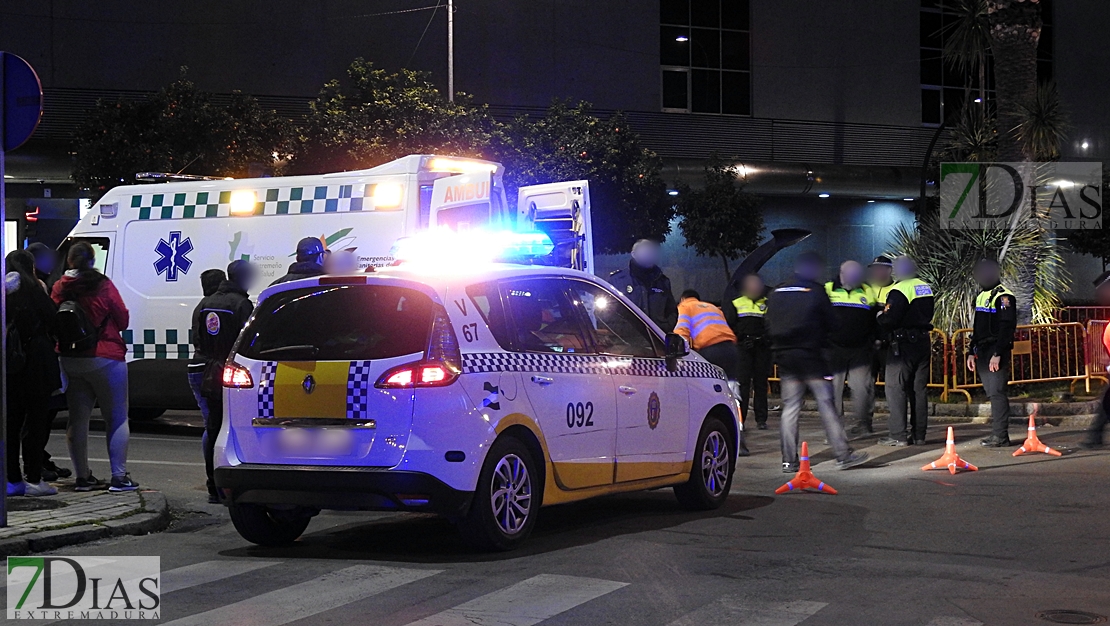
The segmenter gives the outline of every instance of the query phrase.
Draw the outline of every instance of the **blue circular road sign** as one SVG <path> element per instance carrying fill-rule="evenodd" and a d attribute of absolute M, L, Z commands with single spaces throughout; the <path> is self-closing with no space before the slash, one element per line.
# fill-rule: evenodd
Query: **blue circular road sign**
<path fill-rule="evenodd" d="M 3 98 L 3 116 L 2 123 L 3 135 L 2 150 L 7 151 L 13 150 L 21 145 L 31 136 L 38 124 L 42 114 L 43 102 L 41 84 L 33 68 L 21 57 L 5 52 L 0 52 L 0 59 L 3 81 L 0 88 Z"/>

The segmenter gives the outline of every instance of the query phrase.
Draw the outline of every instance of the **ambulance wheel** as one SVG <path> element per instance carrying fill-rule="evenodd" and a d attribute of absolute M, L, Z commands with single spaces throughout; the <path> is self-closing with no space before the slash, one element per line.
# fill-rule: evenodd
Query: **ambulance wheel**
<path fill-rule="evenodd" d="M 734 456 L 729 449 L 729 431 L 717 418 L 709 418 L 704 423 L 698 438 L 690 478 L 686 483 L 674 486 L 674 493 L 682 507 L 692 510 L 712 510 L 720 507 L 728 497 L 733 475 Z"/>
<path fill-rule="evenodd" d="M 290 544 L 300 536 L 308 526 L 311 516 L 297 511 L 274 510 L 263 506 L 250 504 L 237 504 L 229 506 L 229 512 L 234 526 L 240 535 L 249 542 L 264 546 L 278 546 Z"/>
<path fill-rule="evenodd" d="M 533 529 L 542 498 L 542 485 L 536 463 L 526 445 L 514 437 L 508 436 L 495 441 L 485 460 L 469 512 L 459 520 L 459 529 L 467 542 L 480 549 L 502 551 L 514 549 L 524 541 Z"/>

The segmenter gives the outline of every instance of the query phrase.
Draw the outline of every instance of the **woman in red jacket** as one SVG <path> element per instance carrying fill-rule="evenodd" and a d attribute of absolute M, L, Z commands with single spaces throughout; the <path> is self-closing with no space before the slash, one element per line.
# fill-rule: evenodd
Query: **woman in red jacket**
<path fill-rule="evenodd" d="M 76 491 L 88 491 L 108 487 L 112 492 L 131 491 L 139 488 L 126 471 L 126 459 L 129 440 L 128 413 L 128 373 L 125 361 L 126 347 L 120 334 L 129 325 L 129 313 L 113 282 L 94 268 L 95 252 L 89 243 L 79 242 L 70 247 L 67 257 L 67 272 L 53 287 L 52 298 L 57 305 L 67 301 L 75 301 L 99 333 L 96 347 L 86 353 L 62 354 L 61 365 L 68 379 L 66 395 L 69 412 L 67 443 L 76 474 Z M 112 476 L 110 486 L 92 476 L 88 463 L 88 430 L 92 409 L 98 402 L 106 425 L 107 444 Z"/>

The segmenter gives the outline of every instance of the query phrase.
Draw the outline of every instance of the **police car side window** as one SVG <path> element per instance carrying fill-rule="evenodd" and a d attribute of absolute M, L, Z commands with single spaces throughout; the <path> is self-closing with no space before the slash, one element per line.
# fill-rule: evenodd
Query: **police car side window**
<path fill-rule="evenodd" d="M 586 341 L 575 311 L 565 290 L 566 284 L 561 278 L 539 278 L 503 282 L 501 286 L 501 296 L 506 305 L 513 331 L 512 342 L 513 348 L 521 351 L 563 354 L 578 354 L 588 352 Z"/>
<path fill-rule="evenodd" d="M 496 341 L 503 349 L 511 350 L 510 330 L 497 284 L 493 282 L 489 282 L 467 286 L 465 290 L 473 305 L 477 309 Z"/>
<path fill-rule="evenodd" d="M 658 340 L 644 322 L 630 309 L 619 300 L 606 291 L 595 285 L 577 280 L 571 282 L 575 303 L 579 307 L 588 323 L 599 352 L 606 354 L 651 358 L 659 356 Z"/>

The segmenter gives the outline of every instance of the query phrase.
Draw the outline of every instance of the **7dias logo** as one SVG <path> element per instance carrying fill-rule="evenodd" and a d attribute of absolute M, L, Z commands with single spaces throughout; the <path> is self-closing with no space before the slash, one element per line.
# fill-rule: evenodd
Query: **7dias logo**
<path fill-rule="evenodd" d="M 1102 164 L 1095 162 L 1025 162 L 1021 163 L 942 163 L 940 171 L 940 224 L 945 229 L 981 229 L 1012 228 L 1023 220 L 1038 220 L 1045 229 L 1102 229 Z"/>
<path fill-rule="evenodd" d="M 78 619 L 117 620 L 160 619 L 160 557 L 7 557 L 7 607 L 6 616 L 8 620 L 74 620 Z"/>

